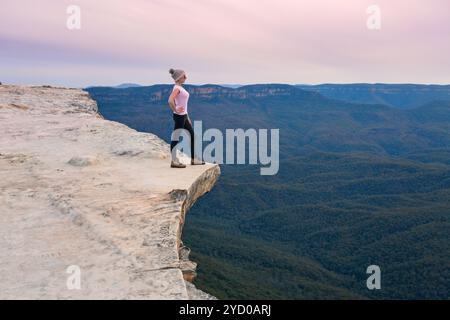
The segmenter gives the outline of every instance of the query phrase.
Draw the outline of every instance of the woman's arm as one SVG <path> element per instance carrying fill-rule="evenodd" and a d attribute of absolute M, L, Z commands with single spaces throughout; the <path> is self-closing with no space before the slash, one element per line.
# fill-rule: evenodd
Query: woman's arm
<path fill-rule="evenodd" d="M 177 88 L 173 90 L 168 100 L 169 105 L 173 112 L 176 112 L 175 98 L 178 94 L 181 91 Z"/>

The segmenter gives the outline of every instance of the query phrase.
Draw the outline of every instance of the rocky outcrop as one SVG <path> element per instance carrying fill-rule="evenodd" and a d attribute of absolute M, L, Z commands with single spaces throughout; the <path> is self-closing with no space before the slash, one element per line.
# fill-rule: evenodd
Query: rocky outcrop
<path fill-rule="evenodd" d="M 188 260 L 189 250 L 181 242 L 181 232 L 187 210 L 201 196 L 212 188 L 220 173 L 218 165 L 189 166 L 185 169 L 169 169 L 169 146 L 155 135 L 135 131 L 122 124 L 105 120 L 98 114 L 96 104 L 86 92 L 77 89 L 11 86 L 2 85 L 0 91 L 0 299 L 164 299 L 213 298 L 185 282 L 195 277 L 195 263 Z"/>

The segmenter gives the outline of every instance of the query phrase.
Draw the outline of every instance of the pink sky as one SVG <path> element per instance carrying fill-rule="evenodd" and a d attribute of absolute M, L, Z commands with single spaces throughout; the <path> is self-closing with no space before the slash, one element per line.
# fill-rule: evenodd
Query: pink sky
<path fill-rule="evenodd" d="M 73 86 L 112 85 L 124 82 L 135 82 L 143 84 L 170 83 L 169 67 L 182 68 L 188 72 L 188 82 L 196 84 L 209 83 L 323 83 L 376 82 L 399 83 L 450 83 L 450 0 L 320 0 L 309 1 L 295 0 L 39 0 L 0 0 L 0 81 L 5 83 L 48 84 Z M 81 30 L 67 30 L 66 25 L 66 8 L 73 3 L 81 8 Z M 367 6 L 377 3 L 381 10 L 381 30 L 370 30 L 366 28 Z"/>

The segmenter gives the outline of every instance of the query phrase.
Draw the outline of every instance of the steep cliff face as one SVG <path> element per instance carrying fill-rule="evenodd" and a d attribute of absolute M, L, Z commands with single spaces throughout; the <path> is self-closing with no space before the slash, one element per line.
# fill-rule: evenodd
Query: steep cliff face
<path fill-rule="evenodd" d="M 188 251 L 180 239 L 186 212 L 197 199 L 212 188 L 220 173 L 218 165 L 192 166 L 178 170 L 169 168 L 169 146 L 155 135 L 137 132 L 121 124 L 105 120 L 98 114 L 96 104 L 86 92 L 76 89 L 40 87 L 0 86 L 0 298 L 83 299 L 167 299 L 212 298 L 185 281 L 195 277 L 195 263 L 188 260 Z M 78 270 L 81 282 L 78 289 Z"/>

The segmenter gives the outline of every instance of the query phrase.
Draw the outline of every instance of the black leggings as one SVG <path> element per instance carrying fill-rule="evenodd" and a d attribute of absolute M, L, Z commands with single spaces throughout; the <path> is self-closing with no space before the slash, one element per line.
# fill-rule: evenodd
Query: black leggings
<path fill-rule="evenodd" d="M 194 145 L 195 147 L 194 140 L 194 131 L 188 119 L 188 115 L 180 115 L 173 113 L 174 127 L 174 131 L 178 129 L 187 129 L 190 134 L 190 138 L 191 138 L 190 142 L 191 152 L 191 158 L 194 159 Z M 171 152 L 178 143 L 178 141 L 171 141 Z"/>

